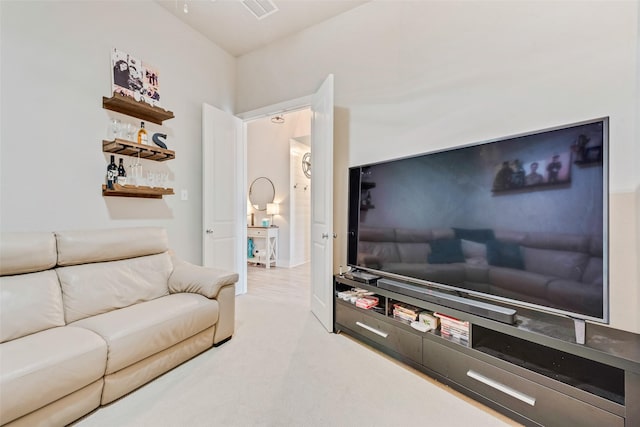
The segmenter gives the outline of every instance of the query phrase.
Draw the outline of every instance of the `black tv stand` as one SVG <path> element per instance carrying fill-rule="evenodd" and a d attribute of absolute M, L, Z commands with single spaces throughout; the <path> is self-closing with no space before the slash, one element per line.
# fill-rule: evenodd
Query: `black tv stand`
<path fill-rule="evenodd" d="M 588 324 L 583 345 L 576 342 L 574 320 L 518 307 L 515 324 L 508 324 L 376 286 L 369 285 L 336 275 L 334 282 L 336 297 L 334 307 L 334 331 L 345 333 L 450 386 L 521 423 L 531 426 L 640 426 L 640 335 L 613 329 L 597 324 Z M 447 336 L 438 330 L 421 332 L 411 327 L 409 323 L 393 316 L 393 306 L 398 303 L 407 304 L 429 312 L 437 312 L 469 322 L 469 340 Z M 373 309 L 362 309 L 336 295 L 354 288 L 363 288 L 378 297 L 380 303 Z"/>
<path fill-rule="evenodd" d="M 423 287 L 416 286 L 406 283 L 388 279 L 380 279 L 377 283 L 378 287 L 420 299 L 438 304 L 444 307 L 457 309 L 508 324 L 514 324 L 516 321 L 516 310 L 463 297 L 445 293 Z"/>

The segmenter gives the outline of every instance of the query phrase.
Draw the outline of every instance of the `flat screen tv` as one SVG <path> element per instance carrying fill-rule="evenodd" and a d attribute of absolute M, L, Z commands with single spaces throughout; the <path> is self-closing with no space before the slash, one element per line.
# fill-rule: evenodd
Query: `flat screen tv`
<path fill-rule="evenodd" d="M 582 122 L 454 148 L 350 168 L 348 262 L 350 266 L 394 280 L 406 281 L 412 288 L 422 287 L 482 301 L 495 302 L 547 311 L 580 319 L 605 323 L 609 321 L 608 296 L 608 117 Z"/>

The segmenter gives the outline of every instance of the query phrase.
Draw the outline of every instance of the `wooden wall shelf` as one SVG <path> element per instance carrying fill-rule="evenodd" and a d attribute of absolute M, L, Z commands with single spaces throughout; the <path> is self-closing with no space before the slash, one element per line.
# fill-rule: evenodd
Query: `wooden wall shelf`
<path fill-rule="evenodd" d="M 116 139 L 112 141 L 103 140 L 103 152 L 105 152 L 135 157 L 139 157 L 145 159 L 159 161 L 165 161 L 175 159 L 175 152 L 171 150 L 165 149 L 155 146 L 139 144 L 131 141 L 120 139 Z"/>
<path fill-rule="evenodd" d="M 162 121 L 174 118 L 173 112 L 157 107 L 148 104 L 142 101 L 137 101 L 131 97 L 115 94 L 111 98 L 103 97 L 103 108 L 141 119 L 141 120 L 151 122 L 162 126 Z"/>
<path fill-rule="evenodd" d="M 102 195 L 105 196 L 130 197 L 162 199 L 161 198 L 166 195 L 175 195 L 173 188 L 166 188 L 142 186 L 124 185 L 114 184 L 114 189 L 112 190 L 107 189 L 107 185 L 102 184 Z"/>

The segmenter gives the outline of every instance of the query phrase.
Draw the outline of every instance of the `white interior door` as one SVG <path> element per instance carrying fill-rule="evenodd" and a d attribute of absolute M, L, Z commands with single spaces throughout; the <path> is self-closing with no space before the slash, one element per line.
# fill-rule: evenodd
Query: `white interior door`
<path fill-rule="evenodd" d="M 230 114 L 207 104 L 203 104 L 203 167 L 203 266 L 214 267 L 237 272 L 240 276 L 235 293 L 246 293 L 246 271 L 243 267 L 246 262 L 246 251 L 239 250 L 246 243 L 246 228 L 241 220 L 245 215 L 244 192 L 244 153 L 241 120 Z"/>
<path fill-rule="evenodd" d="M 312 177 L 311 200 L 311 310 L 329 332 L 333 330 L 333 201 L 333 136 L 334 80 L 333 75 L 329 75 L 312 97 L 311 106 L 311 171 Z"/>

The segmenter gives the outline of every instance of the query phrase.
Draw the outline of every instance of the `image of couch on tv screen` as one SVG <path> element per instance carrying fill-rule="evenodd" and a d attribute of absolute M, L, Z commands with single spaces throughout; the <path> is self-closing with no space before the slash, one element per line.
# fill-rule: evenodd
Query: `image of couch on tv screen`
<path fill-rule="evenodd" d="M 418 229 L 361 227 L 359 231 L 357 262 L 360 266 L 394 274 L 468 290 L 595 318 L 603 318 L 603 236 L 596 236 L 546 232 L 525 232 L 495 229 L 435 228 Z"/>

